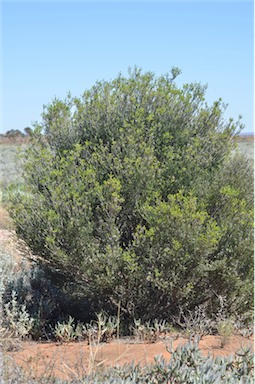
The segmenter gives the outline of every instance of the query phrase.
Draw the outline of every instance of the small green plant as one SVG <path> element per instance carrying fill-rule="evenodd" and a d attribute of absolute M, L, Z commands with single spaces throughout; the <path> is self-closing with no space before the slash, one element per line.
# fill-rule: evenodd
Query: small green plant
<path fill-rule="evenodd" d="M 117 332 L 119 325 L 119 320 L 117 317 L 113 316 L 109 316 L 107 319 L 105 326 L 106 326 L 105 339 L 106 342 L 116 337 L 117 336 Z"/>
<path fill-rule="evenodd" d="M 221 341 L 220 344 L 221 348 L 224 348 L 229 341 L 230 336 L 232 335 L 234 330 L 233 323 L 231 320 L 232 319 L 221 320 L 217 325 L 217 328 L 218 332 L 221 337 Z"/>
<path fill-rule="evenodd" d="M 132 328 L 133 333 L 134 337 L 143 342 L 150 341 L 153 333 L 151 328 L 148 323 L 146 325 L 142 323 L 141 319 L 134 319 L 134 325 Z"/>
<path fill-rule="evenodd" d="M 119 325 L 119 319 L 114 316 L 109 316 L 103 312 L 96 314 L 97 318 L 98 319 L 92 321 L 84 327 L 86 333 L 89 341 L 89 343 L 94 343 L 107 342 L 116 336 L 118 327 Z"/>
<path fill-rule="evenodd" d="M 79 322 L 75 325 L 75 320 L 70 315 L 68 321 L 59 322 L 55 325 L 54 334 L 57 340 L 63 342 L 69 342 L 77 340 L 88 340 L 88 343 L 92 345 L 94 344 L 98 344 L 102 342 L 107 342 L 113 338 L 114 338 L 117 332 L 118 325 L 118 321 L 116 317 L 112 316 L 108 317 L 105 313 L 100 313 L 96 315 L 98 320 L 93 320 L 89 323 L 83 324 Z"/>
<path fill-rule="evenodd" d="M 67 322 L 59 322 L 55 325 L 54 334 L 57 340 L 61 342 L 69 342 L 74 341 L 78 338 L 80 338 L 83 336 L 82 327 L 79 323 L 76 326 L 74 320 L 70 315 L 69 318 Z"/>
<path fill-rule="evenodd" d="M 169 330 L 170 328 L 166 321 L 167 320 L 162 320 L 154 319 L 153 323 L 153 327 L 155 335 L 156 340 L 158 340 L 161 336 L 161 338 L 164 337 Z"/>
<path fill-rule="evenodd" d="M 25 304 L 21 305 L 18 302 L 17 297 L 17 293 L 12 290 L 11 301 L 4 305 L 4 323 L 5 327 L 12 333 L 14 337 L 18 337 L 23 338 L 29 335 L 29 333 L 33 326 L 34 320 L 27 311 Z"/>
<path fill-rule="evenodd" d="M 134 336 L 139 340 L 143 342 L 149 342 L 147 343 L 155 342 L 161 337 L 165 336 L 166 333 L 169 328 L 169 327 L 166 322 L 166 320 L 161 320 L 155 319 L 152 321 L 148 321 L 144 323 L 142 323 L 141 319 L 134 319 L 134 325 L 131 329 L 133 333 Z"/>

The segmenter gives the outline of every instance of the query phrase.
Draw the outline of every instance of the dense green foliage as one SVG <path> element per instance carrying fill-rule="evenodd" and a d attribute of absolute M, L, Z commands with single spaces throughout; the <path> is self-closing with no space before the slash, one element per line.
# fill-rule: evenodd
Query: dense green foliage
<path fill-rule="evenodd" d="M 224 121 L 224 105 L 220 99 L 210 106 L 204 100 L 206 88 L 197 83 L 188 84 L 179 89 L 174 81 L 179 72 L 175 67 L 171 74 L 159 77 L 136 68 L 129 71 L 129 77 L 119 76 L 111 82 L 98 82 L 80 98 L 74 98 L 70 95 L 63 101 L 56 99 L 44 108 L 42 124 L 36 127 L 30 146 L 24 158 L 25 193 L 12 193 L 9 209 L 19 234 L 42 260 L 76 291 L 89 298 L 94 305 L 115 312 L 119 302 L 125 316 L 146 318 L 167 317 L 177 312 L 180 307 L 189 309 L 206 302 L 212 312 L 218 296 L 225 296 L 232 311 L 244 312 L 253 306 L 253 186 L 251 165 L 243 156 L 233 156 L 234 136 L 242 127 L 240 122 Z"/>

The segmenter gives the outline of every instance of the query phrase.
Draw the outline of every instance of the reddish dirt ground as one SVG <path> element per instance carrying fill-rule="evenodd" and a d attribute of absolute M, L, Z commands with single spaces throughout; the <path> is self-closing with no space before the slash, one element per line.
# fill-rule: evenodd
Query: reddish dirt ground
<path fill-rule="evenodd" d="M 169 359 L 170 355 L 166 349 L 166 341 L 161 341 L 151 344 L 136 343 L 126 340 L 120 340 L 97 346 L 89 347 L 87 342 L 67 343 L 63 344 L 55 343 L 47 343 L 23 342 L 19 351 L 7 353 L 15 362 L 27 372 L 30 377 L 44 377 L 54 376 L 64 380 L 81 377 L 92 370 L 100 367 L 122 365 L 133 361 L 136 363 L 140 362 L 143 366 L 153 362 L 155 356 L 162 355 L 165 359 Z M 254 339 L 249 339 L 239 336 L 231 336 L 224 347 L 225 348 L 221 348 L 221 336 L 204 336 L 200 341 L 199 347 L 204 356 L 211 355 L 215 357 L 219 355 L 226 356 L 233 354 L 243 346 L 249 346 L 253 349 Z M 188 342 L 188 340 L 183 338 L 179 338 L 173 341 L 173 348 Z"/>

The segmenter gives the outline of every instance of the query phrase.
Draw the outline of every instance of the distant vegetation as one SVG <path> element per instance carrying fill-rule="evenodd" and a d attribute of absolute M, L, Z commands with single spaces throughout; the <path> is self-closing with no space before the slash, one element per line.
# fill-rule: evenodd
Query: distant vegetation
<path fill-rule="evenodd" d="M 17 130 L 11 129 L 13 130 L 9 130 L 2 134 L 0 134 L 0 144 L 7 143 L 17 143 L 15 144 L 27 142 L 32 135 L 33 131 L 32 128 L 28 127 L 26 127 L 25 129 L 24 127 L 24 132 Z"/>
<path fill-rule="evenodd" d="M 11 139 L 23 137 L 26 135 L 19 130 L 9 130 L 6 132 L 7 133 L 1 134 L 1 138 L 11 138 Z"/>

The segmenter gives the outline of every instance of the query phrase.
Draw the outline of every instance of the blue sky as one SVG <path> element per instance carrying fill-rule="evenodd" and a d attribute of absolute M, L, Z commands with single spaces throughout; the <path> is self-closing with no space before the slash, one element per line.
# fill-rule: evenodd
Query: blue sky
<path fill-rule="evenodd" d="M 225 117 L 237 118 L 240 113 L 246 127 L 244 132 L 253 132 L 253 22 L 254 14 L 252 1 L 202 1 L 128 2 L 88 2 L 46 1 L 14 2 L 5 0 L 2 4 L 2 104 L 2 114 L 0 134 L 12 128 L 22 130 L 27 126 L 31 126 L 33 121 L 40 121 L 44 103 L 48 105 L 54 97 L 64 98 L 69 90 L 75 96 L 79 96 L 97 80 L 109 80 L 115 78 L 119 72 L 126 74 L 129 66 L 137 65 L 158 75 L 166 73 L 174 66 L 180 67 L 182 74 L 178 79 L 178 84 L 197 81 L 208 85 L 206 98 L 209 104 L 220 97 L 229 105 Z"/>

